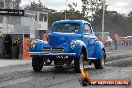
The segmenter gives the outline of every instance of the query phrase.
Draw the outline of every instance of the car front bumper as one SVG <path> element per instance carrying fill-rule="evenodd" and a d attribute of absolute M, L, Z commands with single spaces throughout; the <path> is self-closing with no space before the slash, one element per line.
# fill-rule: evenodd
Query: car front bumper
<path fill-rule="evenodd" d="M 37 52 L 29 52 L 29 53 L 31 57 L 34 56 L 76 56 L 76 53 L 49 53 Z"/>

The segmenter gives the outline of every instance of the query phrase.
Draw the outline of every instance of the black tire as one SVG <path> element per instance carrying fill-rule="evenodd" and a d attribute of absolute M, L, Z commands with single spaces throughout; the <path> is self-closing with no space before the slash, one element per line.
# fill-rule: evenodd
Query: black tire
<path fill-rule="evenodd" d="M 103 69 L 105 64 L 105 58 L 106 56 L 104 51 L 102 51 L 102 54 L 101 59 L 98 59 L 94 61 L 94 65 L 96 69 Z"/>
<path fill-rule="evenodd" d="M 42 70 L 44 63 L 43 62 L 43 58 L 37 57 L 33 57 L 32 60 L 32 66 L 34 71 L 36 72 L 40 72 Z"/>
<path fill-rule="evenodd" d="M 74 59 L 74 71 L 78 73 L 81 72 L 80 68 L 84 67 L 84 54 L 80 54 L 80 58 L 78 59 Z"/>

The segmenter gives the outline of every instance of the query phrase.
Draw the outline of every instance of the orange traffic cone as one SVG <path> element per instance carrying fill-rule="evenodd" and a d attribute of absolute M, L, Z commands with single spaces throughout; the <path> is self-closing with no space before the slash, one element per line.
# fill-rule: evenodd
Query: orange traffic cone
<path fill-rule="evenodd" d="M 82 78 L 79 80 L 81 85 L 83 86 L 90 85 L 91 84 L 91 80 L 90 82 L 88 71 L 85 71 L 84 68 L 81 68 L 81 70 Z"/>

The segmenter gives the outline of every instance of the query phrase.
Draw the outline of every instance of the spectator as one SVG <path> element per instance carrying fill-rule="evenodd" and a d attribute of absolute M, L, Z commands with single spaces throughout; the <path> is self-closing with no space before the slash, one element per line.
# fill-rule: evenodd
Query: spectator
<path fill-rule="evenodd" d="M 100 42 L 104 43 L 104 39 L 101 35 L 99 38 L 98 36 L 98 41 L 102 41 Z"/>
<path fill-rule="evenodd" d="M 11 49 L 12 43 L 12 39 L 10 35 L 8 35 L 4 38 L 4 42 L 5 52 L 5 57 L 11 59 Z"/>
<path fill-rule="evenodd" d="M 48 40 L 48 36 L 45 32 L 42 36 L 43 41 L 47 41 Z"/>
<path fill-rule="evenodd" d="M 115 50 L 117 50 L 118 42 L 119 38 L 117 33 L 115 33 L 113 38 L 115 46 Z"/>

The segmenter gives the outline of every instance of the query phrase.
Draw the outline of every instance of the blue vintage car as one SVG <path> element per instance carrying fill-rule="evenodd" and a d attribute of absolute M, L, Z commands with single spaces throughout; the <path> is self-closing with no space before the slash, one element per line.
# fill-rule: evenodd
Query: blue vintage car
<path fill-rule="evenodd" d="M 104 67 L 106 54 L 105 51 L 104 44 L 103 46 L 102 42 L 98 41 L 95 35 L 94 34 L 91 24 L 89 22 L 82 20 L 60 20 L 62 21 L 57 21 L 52 24 L 51 29 L 51 33 L 49 33 L 48 38 L 48 42 L 41 40 L 38 39 L 31 42 L 29 50 L 30 50 L 30 55 L 32 58 L 32 66 L 34 71 L 41 71 L 44 65 L 45 66 L 53 64 L 55 67 L 66 66 L 74 66 L 75 73 L 76 72 L 80 72 L 80 68 L 84 67 L 84 61 L 87 61 L 89 64 L 94 63 L 96 69 L 101 69 Z"/>

